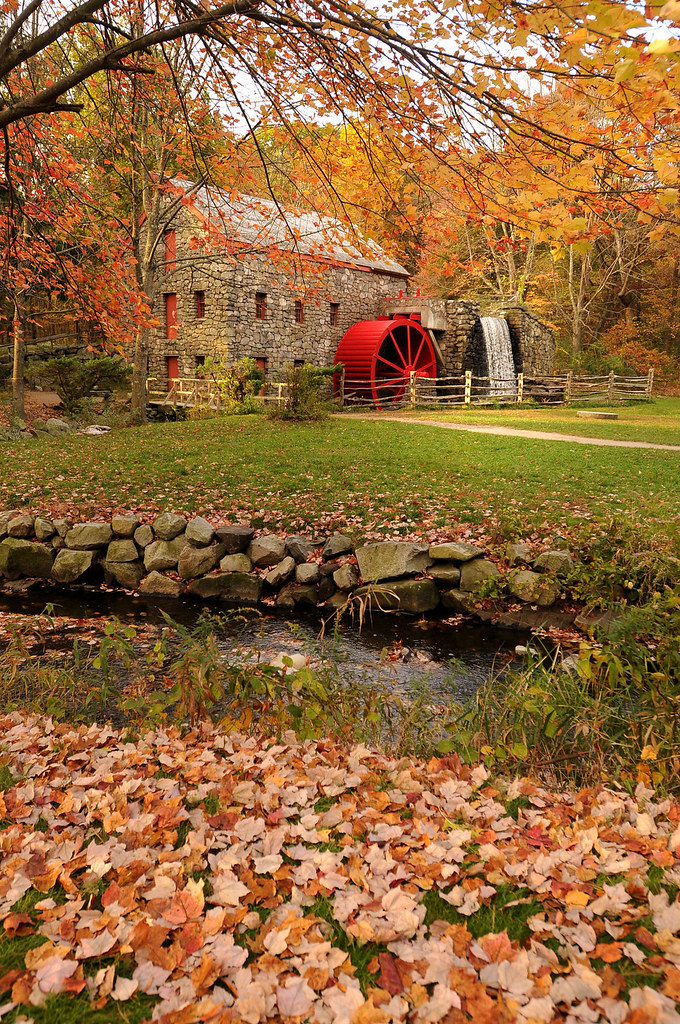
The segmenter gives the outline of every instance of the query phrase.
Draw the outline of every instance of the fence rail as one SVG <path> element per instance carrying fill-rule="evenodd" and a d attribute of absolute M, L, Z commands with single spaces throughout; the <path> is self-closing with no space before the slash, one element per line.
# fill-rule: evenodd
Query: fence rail
<path fill-rule="evenodd" d="M 546 405 L 563 405 L 593 401 L 597 403 L 652 399 L 655 372 L 651 368 L 646 376 L 594 375 L 578 375 L 571 372 L 538 377 L 526 376 L 521 373 L 511 378 L 503 378 L 473 375 L 471 371 L 437 378 L 422 378 L 413 373 L 402 376 L 385 377 L 372 381 L 347 378 L 342 368 L 323 388 L 329 398 L 333 398 L 340 407 L 397 409 L 434 406 L 444 407 L 494 404 L 498 402 L 517 405 L 530 400 Z M 150 378 L 147 382 L 148 403 L 157 407 L 202 409 L 219 412 L 229 405 L 218 382 L 208 378 L 178 378 L 169 385 Z M 285 400 L 288 385 L 282 382 L 266 381 L 257 397 L 262 403 L 281 402 Z"/>

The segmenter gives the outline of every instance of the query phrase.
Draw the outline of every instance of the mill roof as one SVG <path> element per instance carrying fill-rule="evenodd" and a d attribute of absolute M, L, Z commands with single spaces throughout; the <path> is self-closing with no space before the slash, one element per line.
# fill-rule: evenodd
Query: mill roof
<path fill-rule="evenodd" d="M 275 249 L 371 271 L 409 278 L 409 272 L 386 254 L 382 247 L 372 240 L 362 238 L 358 232 L 338 219 L 322 215 L 317 212 L 286 208 L 273 200 L 196 184 L 180 179 L 172 179 L 171 186 L 190 195 L 196 211 L 209 221 L 211 225 L 253 250 L 264 252 Z"/>

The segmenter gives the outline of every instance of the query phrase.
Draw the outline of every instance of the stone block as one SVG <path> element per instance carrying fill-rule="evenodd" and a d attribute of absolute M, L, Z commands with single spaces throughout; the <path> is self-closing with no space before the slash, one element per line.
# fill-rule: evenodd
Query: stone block
<path fill-rule="evenodd" d="M 139 593 L 148 596 L 158 597 L 177 598 L 181 595 L 184 589 L 184 584 L 180 581 L 171 578 L 159 572 L 154 570 L 142 581 L 139 587 Z"/>
<path fill-rule="evenodd" d="M 154 536 L 152 528 L 149 524 L 141 524 L 134 532 L 134 541 L 139 548 L 147 548 L 154 540 Z"/>
<path fill-rule="evenodd" d="M 295 574 L 296 582 L 300 584 L 314 584 L 318 583 L 321 577 L 319 565 L 315 563 L 304 563 L 297 565 Z"/>
<path fill-rule="evenodd" d="M 532 562 L 532 568 L 538 572 L 549 572 L 558 575 L 566 575 L 573 569 L 574 565 L 573 559 L 569 551 L 563 550 L 546 551 L 540 555 Z"/>
<path fill-rule="evenodd" d="M 219 544 L 208 547 L 194 547 L 188 544 L 183 547 L 178 560 L 178 574 L 184 579 L 192 579 L 205 574 L 216 568 L 224 554 L 224 546 Z"/>
<path fill-rule="evenodd" d="M 359 582 L 359 576 L 354 566 L 350 563 L 346 563 L 333 573 L 333 579 L 339 590 L 348 591 L 354 588 Z"/>
<path fill-rule="evenodd" d="M 166 541 L 171 541 L 184 531 L 186 526 L 186 521 L 185 517 L 168 512 L 165 512 L 156 517 L 153 523 L 154 534 L 158 539 Z"/>
<path fill-rule="evenodd" d="M 254 575 L 237 572 L 230 572 L 224 573 L 217 571 L 190 582 L 187 589 L 187 593 L 202 598 L 216 598 L 235 605 L 250 605 L 257 604 L 262 590 L 262 580 Z"/>
<path fill-rule="evenodd" d="M 71 427 L 67 422 L 60 418 L 56 417 L 52 417 L 47 420 L 45 424 L 45 429 L 47 433 L 53 436 L 65 435 L 71 433 Z"/>
<path fill-rule="evenodd" d="M 160 540 L 155 541 L 144 549 L 144 561 L 145 569 L 149 572 L 154 570 L 159 571 L 176 567 L 181 554 L 185 546 L 183 535 L 170 541 Z"/>
<path fill-rule="evenodd" d="M 185 533 L 187 541 L 197 547 L 204 547 L 210 544 L 214 535 L 214 528 L 206 519 L 200 516 L 195 516 L 187 525 Z"/>
<path fill-rule="evenodd" d="M 44 541 L 48 540 L 54 536 L 56 532 L 55 528 L 52 522 L 46 519 L 37 516 L 34 523 L 34 531 L 36 538 L 40 541 Z"/>
<path fill-rule="evenodd" d="M 145 572 L 142 560 L 140 559 L 134 561 L 110 561 L 106 560 L 102 562 L 102 566 L 104 573 L 105 582 L 109 584 L 115 584 L 126 589 L 134 590 L 138 587 Z"/>
<path fill-rule="evenodd" d="M 140 524 L 138 516 L 114 516 L 111 523 L 112 529 L 116 536 L 126 538 L 132 538 Z"/>
<path fill-rule="evenodd" d="M 287 556 L 265 575 L 264 579 L 267 584 L 273 588 L 277 588 L 287 581 L 295 571 L 295 560 L 291 556 Z"/>
<path fill-rule="evenodd" d="M 7 534 L 9 522 L 20 515 L 19 510 L 8 510 L 0 514 L 0 538 L 6 536 Z"/>
<path fill-rule="evenodd" d="M 7 537 L 0 544 L 0 574 L 9 579 L 17 579 L 22 576 L 33 578 L 46 578 L 51 575 L 54 556 L 53 548 L 21 538 Z"/>
<path fill-rule="evenodd" d="M 248 548 L 247 553 L 255 567 L 266 567 L 278 565 L 286 556 L 286 550 L 284 541 L 278 536 L 271 534 L 267 534 L 254 539 L 250 544 Z"/>
<path fill-rule="evenodd" d="M 464 563 L 461 567 L 461 575 L 459 589 L 463 591 L 473 592 L 477 591 L 486 580 L 499 576 L 500 572 L 494 563 L 489 560 L 481 558 L 476 558 L 472 560 Z"/>
<path fill-rule="evenodd" d="M 65 538 L 67 548 L 74 550 L 86 550 L 95 549 L 107 546 L 113 538 L 113 532 L 109 523 L 93 522 L 94 523 L 77 524 L 67 532 Z"/>
<path fill-rule="evenodd" d="M 512 567 L 520 564 L 528 564 L 530 561 L 530 549 L 528 544 L 524 543 L 508 543 L 506 547 L 506 559 Z"/>
<path fill-rule="evenodd" d="M 453 541 L 429 546 L 429 554 L 430 558 L 436 561 L 452 561 L 462 563 L 478 558 L 484 555 L 484 551 L 474 545 L 464 542 Z"/>
<path fill-rule="evenodd" d="M 355 597 L 366 599 L 369 606 L 374 610 L 390 611 L 397 610 L 418 614 L 433 610 L 439 605 L 440 599 L 439 592 L 434 582 L 428 578 L 419 580 L 394 580 L 381 585 L 375 584 L 361 587 L 355 591 Z"/>
<path fill-rule="evenodd" d="M 340 533 L 334 533 L 326 542 L 322 551 L 322 557 L 327 560 L 346 554 L 352 553 L 354 549 L 353 543 L 350 538 Z"/>
<path fill-rule="evenodd" d="M 441 586 L 447 586 L 453 588 L 457 587 L 460 581 L 461 571 L 459 566 L 454 563 L 440 562 L 428 568 L 427 573 Z"/>
<path fill-rule="evenodd" d="M 19 515 L 9 521 L 7 528 L 7 534 L 11 537 L 21 538 L 25 539 L 34 536 L 34 517 L 30 515 Z"/>
<path fill-rule="evenodd" d="M 370 543 L 357 548 L 356 553 L 360 572 L 364 582 L 368 582 L 396 578 L 421 572 L 431 564 L 427 545 L 405 542 L 385 541 Z"/>
<path fill-rule="evenodd" d="M 461 614 L 468 614 L 472 612 L 474 608 L 474 598 L 470 593 L 455 589 L 443 592 L 441 596 L 441 602 L 444 608 L 454 611 Z"/>
<path fill-rule="evenodd" d="M 225 549 L 227 554 L 233 554 L 245 552 L 254 534 L 254 530 L 251 528 L 242 524 L 233 524 L 220 527 L 215 531 L 220 542 L 225 544 Z"/>
<path fill-rule="evenodd" d="M 242 553 L 228 554 L 223 557 L 220 562 L 220 569 L 224 572 L 243 572 L 247 573 L 251 572 L 253 567 L 250 559 L 246 554 Z"/>
<path fill-rule="evenodd" d="M 507 581 L 511 594 L 524 602 L 547 607 L 553 604 L 559 596 L 561 587 L 553 574 L 540 574 L 530 570 L 518 570 L 508 574 Z"/>
<path fill-rule="evenodd" d="M 121 539 L 111 541 L 107 549 L 106 560 L 109 562 L 116 562 L 120 563 L 129 562 L 134 562 L 138 557 L 138 550 L 133 540 L 129 539 Z"/>
<path fill-rule="evenodd" d="M 58 534 L 63 538 L 64 538 L 73 525 L 70 520 L 63 518 L 53 519 L 53 524 Z"/>
<path fill-rule="evenodd" d="M 72 583 L 87 577 L 92 571 L 97 562 L 98 554 L 96 550 L 73 550 L 65 548 L 57 553 L 51 573 L 53 579 L 61 583 Z"/>
<path fill-rule="evenodd" d="M 313 552 L 317 546 L 310 539 L 297 535 L 292 535 L 286 538 L 285 543 L 287 553 L 299 563 L 304 563 Z"/>

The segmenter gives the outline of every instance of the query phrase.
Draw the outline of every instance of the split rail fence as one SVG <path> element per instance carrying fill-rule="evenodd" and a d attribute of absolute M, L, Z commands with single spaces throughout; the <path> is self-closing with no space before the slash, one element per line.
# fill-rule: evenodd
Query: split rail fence
<path fill-rule="evenodd" d="M 612 373 L 598 376 L 576 374 L 572 372 L 539 377 L 529 377 L 521 373 L 511 378 L 483 377 L 468 371 L 455 375 L 436 378 L 420 378 L 414 373 L 399 377 L 383 378 L 373 381 L 348 379 L 342 369 L 323 386 L 326 396 L 344 408 L 382 408 L 397 409 L 423 407 L 446 407 L 516 404 L 531 401 L 546 405 L 564 405 L 587 402 L 612 403 L 635 400 L 651 400 L 653 391 L 654 371 L 651 367 L 646 376 L 623 376 Z M 147 381 L 148 403 L 153 406 L 178 409 L 183 408 L 219 412 L 224 411 L 225 403 L 218 381 L 206 378 L 177 378 L 168 389 L 152 378 Z M 267 381 L 258 397 L 264 404 L 285 401 L 287 383 Z"/>

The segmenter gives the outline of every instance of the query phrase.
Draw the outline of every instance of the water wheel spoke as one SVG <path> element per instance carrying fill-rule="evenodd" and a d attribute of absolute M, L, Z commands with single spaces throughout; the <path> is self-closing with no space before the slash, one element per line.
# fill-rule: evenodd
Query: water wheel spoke
<path fill-rule="evenodd" d="M 414 370 L 421 368 L 419 362 L 422 350 L 426 340 L 425 336 L 421 337 L 421 342 L 416 354 L 414 361 Z"/>
<path fill-rule="evenodd" d="M 401 367 L 397 364 L 390 361 L 383 356 L 378 353 L 377 359 L 392 368 L 401 373 L 403 369 L 403 366 Z"/>

